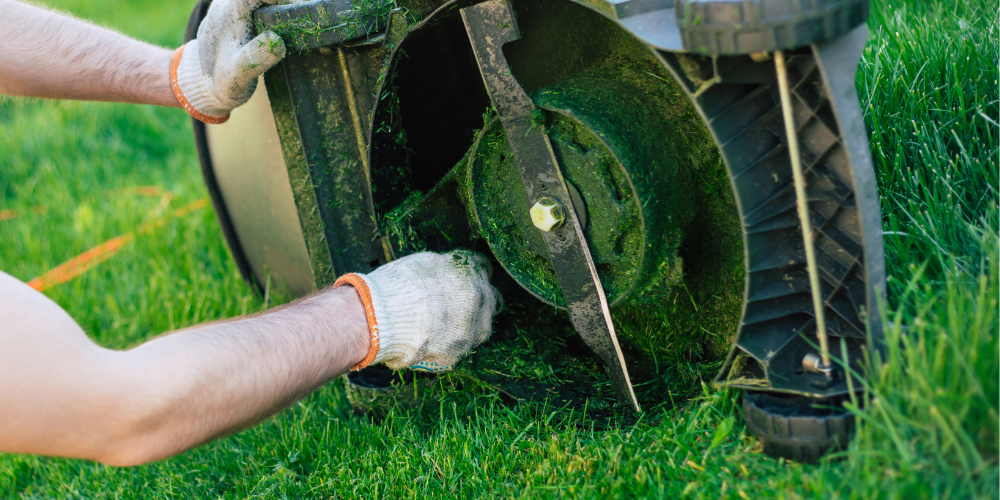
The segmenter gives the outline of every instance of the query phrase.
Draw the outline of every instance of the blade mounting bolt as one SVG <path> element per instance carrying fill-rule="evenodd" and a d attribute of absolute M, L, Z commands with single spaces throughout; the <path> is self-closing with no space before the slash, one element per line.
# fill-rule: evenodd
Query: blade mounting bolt
<path fill-rule="evenodd" d="M 531 207 L 530 212 L 533 225 L 544 233 L 561 226 L 565 219 L 565 214 L 564 210 L 557 200 L 549 196 L 543 196 Z"/>

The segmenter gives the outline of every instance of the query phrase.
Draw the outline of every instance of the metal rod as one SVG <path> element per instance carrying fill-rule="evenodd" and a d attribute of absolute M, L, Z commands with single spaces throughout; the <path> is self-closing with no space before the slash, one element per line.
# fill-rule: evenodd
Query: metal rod
<path fill-rule="evenodd" d="M 367 146 L 362 129 L 360 113 L 353 89 L 351 77 L 345 53 L 342 47 L 338 47 L 338 55 L 345 87 L 346 96 L 351 114 L 352 123 L 354 130 L 360 157 L 369 187 L 371 187 L 371 180 L 367 152 Z"/>
<path fill-rule="evenodd" d="M 782 51 L 776 51 L 774 55 L 784 122 L 792 168 L 798 214 L 800 218 L 816 324 L 822 364 L 827 368 L 832 367 L 825 324 L 824 306 L 820 284 L 808 206 L 805 178 L 802 168 L 796 127 L 793 114 L 793 109 L 784 55 Z"/>

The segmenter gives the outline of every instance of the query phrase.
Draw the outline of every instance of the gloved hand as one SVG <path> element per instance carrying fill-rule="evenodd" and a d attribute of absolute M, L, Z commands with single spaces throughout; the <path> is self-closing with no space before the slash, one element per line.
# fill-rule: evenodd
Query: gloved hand
<path fill-rule="evenodd" d="M 352 369 L 358 370 L 370 364 L 384 363 L 394 370 L 406 368 L 435 372 L 451 370 L 459 359 L 474 347 L 488 339 L 492 328 L 492 318 L 498 312 L 500 295 L 488 280 L 491 269 L 489 262 L 483 257 L 467 250 L 441 254 L 426 252 L 411 255 L 391 262 L 366 275 L 352 274 L 343 275 L 335 283 L 335 287 L 350 285 L 358 292 L 365 306 L 372 338 L 371 349 L 365 359 Z"/>
<path fill-rule="evenodd" d="M 254 92 L 259 77 L 283 58 L 286 52 L 285 45 L 278 35 L 270 31 L 261 34 L 254 38 L 251 17 L 253 11 L 262 5 L 275 3 L 279 0 L 214 0 L 199 28 L 197 37 L 178 49 L 171 60 L 170 73 L 171 86 L 180 104 L 195 118 L 209 124 L 224 123 L 228 118 L 231 110 L 247 101 Z"/>

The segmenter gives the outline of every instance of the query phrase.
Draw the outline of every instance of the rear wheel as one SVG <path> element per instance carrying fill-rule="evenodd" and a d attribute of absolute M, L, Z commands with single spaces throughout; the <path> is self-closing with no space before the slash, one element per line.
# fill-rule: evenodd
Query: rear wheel
<path fill-rule="evenodd" d="M 764 452 L 776 458 L 780 457 L 801 462 L 815 462 L 830 450 L 845 450 L 855 430 L 855 415 L 843 408 L 843 398 L 817 399 L 801 396 L 791 396 L 755 391 L 745 391 L 742 408 L 746 425 L 762 444 Z"/>

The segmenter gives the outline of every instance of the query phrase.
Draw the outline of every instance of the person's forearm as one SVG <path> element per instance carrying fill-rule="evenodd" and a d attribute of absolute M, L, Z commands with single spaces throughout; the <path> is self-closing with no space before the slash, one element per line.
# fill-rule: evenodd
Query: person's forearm
<path fill-rule="evenodd" d="M 46 98 L 115 101 L 178 107 L 179 103 L 171 90 L 169 76 L 171 51 L 131 39 L 115 32 L 72 18 L 11 0 L 0 0 L 0 82 L 0 94 Z"/>
<path fill-rule="evenodd" d="M 167 457 L 207 441 L 242 429 L 271 415 L 311 392 L 320 385 L 345 372 L 364 358 L 370 348 L 370 333 L 362 304 L 353 288 L 327 290 L 293 305 L 252 318 L 200 326 L 156 339 L 126 353 L 126 370 L 136 375 L 137 426 L 116 440 L 123 444 L 102 459 L 106 462 L 122 464 L 139 463 Z"/>
<path fill-rule="evenodd" d="M 0 446 L 1 451 L 88 458 L 114 465 L 133 465 L 170 456 L 217 437 L 242 429 L 280 410 L 364 359 L 371 344 L 366 315 L 357 293 L 350 287 L 329 289 L 298 302 L 254 317 L 198 326 L 158 338 L 126 352 L 111 351 L 94 345 L 67 314 L 44 296 L 0 272 Z"/>

